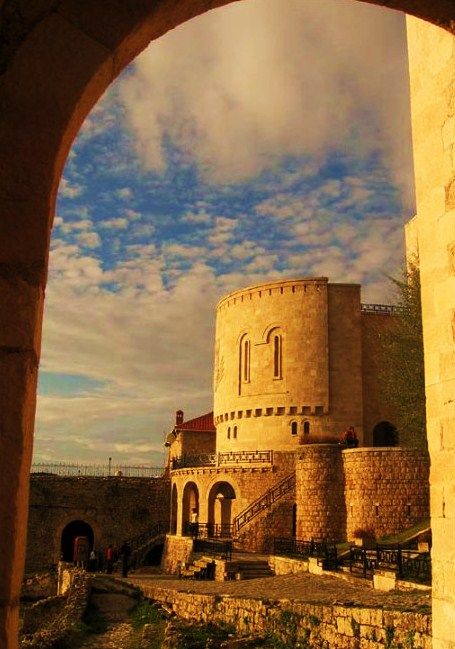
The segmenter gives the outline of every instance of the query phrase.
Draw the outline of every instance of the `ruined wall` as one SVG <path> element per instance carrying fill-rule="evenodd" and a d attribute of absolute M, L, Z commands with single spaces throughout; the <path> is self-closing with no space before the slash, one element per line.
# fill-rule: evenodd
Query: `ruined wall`
<path fill-rule="evenodd" d="M 240 634 L 258 634 L 277 633 L 287 643 L 292 646 L 339 649 L 359 647 L 366 649 L 389 649 L 393 647 L 413 647 L 420 649 L 431 649 L 431 616 L 429 612 L 410 612 L 337 603 L 331 605 L 310 603 L 288 600 L 276 600 L 195 593 L 158 588 L 149 581 L 140 584 L 145 596 L 171 607 L 178 616 L 191 620 L 197 619 L 206 622 L 222 622 L 234 625 Z"/>
<path fill-rule="evenodd" d="M 384 397 L 381 387 L 381 369 L 387 365 L 388 359 L 383 357 L 378 341 L 382 331 L 389 329 L 393 325 L 395 317 L 391 314 L 362 313 L 361 321 L 362 329 L 362 377 L 363 399 L 363 420 L 364 444 L 370 447 L 373 443 L 373 427 L 381 421 L 388 421 L 396 426 L 396 414 Z"/>
<path fill-rule="evenodd" d="M 429 516 L 429 459 L 426 452 L 414 449 L 394 447 L 395 448 L 367 448 L 349 449 L 342 452 L 347 517 L 346 538 L 352 540 L 356 529 L 372 530 L 377 537 L 398 532 Z"/>
<path fill-rule="evenodd" d="M 127 539 L 131 539 L 149 528 L 154 522 L 170 520 L 170 481 L 165 478 L 85 477 L 66 477 L 32 474 L 30 482 L 30 497 L 26 567 L 28 573 L 39 570 L 57 562 L 60 557 L 62 532 L 66 525 L 75 520 L 82 520 L 91 526 L 94 532 L 95 549 L 104 549 L 110 542 L 117 546 Z"/>

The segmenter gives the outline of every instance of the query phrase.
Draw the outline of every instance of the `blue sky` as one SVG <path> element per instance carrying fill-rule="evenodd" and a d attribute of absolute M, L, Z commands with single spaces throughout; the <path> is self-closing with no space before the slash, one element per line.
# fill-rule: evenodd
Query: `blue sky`
<path fill-rule="evenodd" d="M 235 4 L 199 17 L 155 42 L 123 73 L 89 115 L 71 151 L 61 183 L 51 246 L 49 285 L 47 291 L 34 461 L 66 460 L 140 463 L 161 464 L 163 432 L 171 426 L 175 409 L 182 408 L 188 417 L 210 410 L 215 302 L 230 290 L 272 278 L 326 275 L 333 281 L 361 282 L 365 301 L 388 301 L 389 286 L 384 274 L 397 270 L 403 255 L 402 223 L 413 215 L 404 16 L 357 3 L 328 0 L 324 3 L 262 0 Z"/>

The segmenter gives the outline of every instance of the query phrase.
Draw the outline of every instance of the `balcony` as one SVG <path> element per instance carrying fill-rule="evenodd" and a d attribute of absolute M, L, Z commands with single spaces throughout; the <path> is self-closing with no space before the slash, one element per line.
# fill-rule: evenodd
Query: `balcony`
<path fill-rule="evenodd" d="M 171 469 L 174 470 L 185 468 L 210 467 L 219 467 L 240 466 L 273 464 L 273 450 L 257 451 L 234 451 L 214 453 L 209 453 L 193 455 L 182 455 L 171 460 Z"/>

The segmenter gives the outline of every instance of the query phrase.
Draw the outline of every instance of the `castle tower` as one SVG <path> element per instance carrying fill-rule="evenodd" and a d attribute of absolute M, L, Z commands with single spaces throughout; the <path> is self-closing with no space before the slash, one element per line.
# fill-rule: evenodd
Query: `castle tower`
<path fill-rule="evenodd" d="M 362 440 L 362 368 L 360 287 L 356 285 L 329 284 L 327 278 L 313 278 L 268 283 L 236 291 L 222 299 L 217 306 L 214 383 L 214 414 L 217 431 L 217 451 L 266 450 L 294 450 L 301 444 L 336 441 L 341 430 L 353 424 Z"/>

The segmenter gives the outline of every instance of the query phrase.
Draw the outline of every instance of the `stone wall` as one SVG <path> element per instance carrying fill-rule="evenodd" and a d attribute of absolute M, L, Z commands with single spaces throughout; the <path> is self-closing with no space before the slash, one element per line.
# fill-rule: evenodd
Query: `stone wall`
<path fill-rule="evenodd" d="M 169 590 L 141 584 L 141 588 L 146 596 L 172 607 L 176 614 L 186 619 L 196 619 L 206 622 L 223 622 L 234 625 L 239 632 L 257 634 L 272 632 L 288 642 L 296 644 L 299 640 L 303 647 L 342 649 L 388 649 L 395 647 L 422 649 L 431 649 L 431 615 L 424 613 L 416 613 L 360 607 L 360 606 L 310 604 L 291 600 L 274 601 L 267 599 L 238 598 L 221 595 L 206 595 Z"/>
<path fill-rule="evenodd" d="M 177 573 L 179 564 L 190 562 L 193 550 L 193 538 L 171 535 L 169 533 L 166 537 L 161 567 L 165 572 L 173 574 Z"/>
<path fill-rule="evenodd" d="M 361 448 L 342 451 L 343 468 L 345 479 L 345 498 L 347 514 L 346 536 L 351 540 L 355 529 L 372 529 L 377 537 L 398 532 L 429 516 L 429 458 L 426 452 L 413 449 L 396 447 L 392 448 Z"/>
<path fill-rule="evenodd" d="M 28 573 L 41 570 L 52 564 L 56 564 L 60 558 L 62 533 L 66 525 L 73 521 L 80 520 L 90 525 L 94 534 L 94 545 L 96 549 L 104 549 L 111 543 L 118 546 L 126 539 L 133 538 L 146 530 L 158 521 L 169 521 L 170 513 L 170 483 L 167 478 L 85 477 L 67 477 L 32 474 L 30 482 L 30 497 L 26 569 Z"/>
<path fill-rule="evenodd" d="M 343 539 L 345 534 L 346 514 L 344 495 L 344 479 L 340 448 L 335 445 L 315 445 L 302 448 L 301 458 L 296 464 L 297 520 L 297 537 L 303 539 L 318 538 Z"/>
<path fill-rule="evenodd" d="M 363 401 L 363 422 L 364 442 L 365 446 L 373 446 L 373 427 L 382 421 L 388 421 L 396 426 L 396 414 L 384 397 L 381 382 L 382 369 L 388 361 L 381 352 L 381 348 L 378 344 L 378 340 L 382 332 L 392 327 L 396 317 L 391 314 L 362 313 L 362 379 Z"/>
<path fill-rule="evenodd" d="M 302 451 L 301 458 L 296 464 L 297 537 L 304 539 L 323 537 L 339 540 L 352 540 L 356 529 L 369 530 L 377 537 L 398 532 L 429 516 L 429 457 L 424 451 L 402 447 L 342 449 L 334 445 L 315 445 L 306 447 Z"/>

